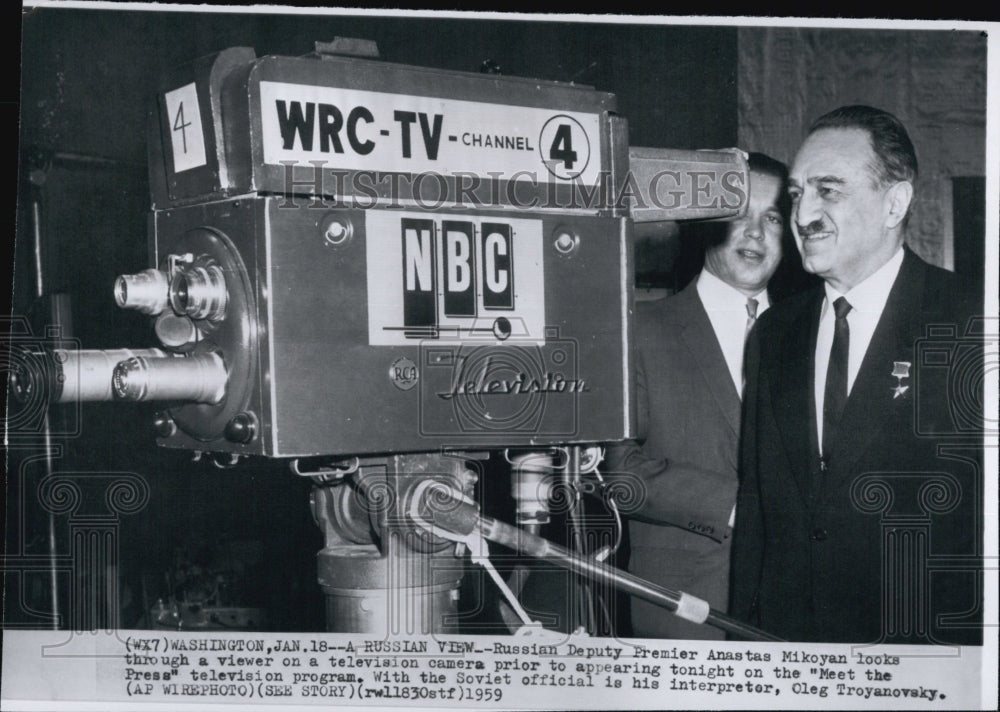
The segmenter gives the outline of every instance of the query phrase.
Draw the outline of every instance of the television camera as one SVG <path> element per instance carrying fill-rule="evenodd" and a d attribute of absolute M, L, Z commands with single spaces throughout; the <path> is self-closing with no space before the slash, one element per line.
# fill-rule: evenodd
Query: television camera
<path fill-rule="evenodd" d="M 287 459 L 294 474 L 312 478 L 311 511 L 326 540 L 317 560 L 329 631 L 380 633 L 458 632 L 457 603 L 464 555 L 483 566 L 503 592 L 517 628 L 535 624 L 516 599 L 524 572 L 504 581 L 490 562 L 487 540 L 645 598 L 684 616 L 753 638 L 768 639 L 685 593 L 666 590 L 605 564 L 608 546 L 592 552 L 556 545 L 538 535 L 556 505 L 572 508 L 585 490 L 600 493 L 616 514 L 641 496 L 642 483 L 600 475 L 601 444 L 637 436 L 632 357 L 633 247 L 636 232 L 674 221 L 736 216 L 745 209 L 748 171 L 740 150 L 698 151 L 629 147 L 627 121 L 617 113 L 614 95 L 578 85 L 506 76 L 445 71 L 383 62 L 372 42 L 340 38 L 303 57 L 263 56 L 238 46 L 189 63 L 163 76 L 149 111 L 149 260 L 144 269 L 117 277 L 112 293 L 118 306 L 153 320 L 157 345 L 85 351 L 57 346 L 39 353 L 37 373 L 11 373 L 12 392 L 23 400 L 45 395 L 49 402 L 154 401 L 162 405 L 152 423 L 161 446 L 207 454 L 226 466 L 252 456 Z M 474 497 L 482 459 L 502 451 L 510 464 L 517 527 L 483 515 Z"/>

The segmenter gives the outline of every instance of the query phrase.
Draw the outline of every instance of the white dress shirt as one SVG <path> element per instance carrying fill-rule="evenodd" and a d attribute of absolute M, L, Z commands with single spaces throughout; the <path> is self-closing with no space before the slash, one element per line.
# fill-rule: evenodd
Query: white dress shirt
<path fill-rule="evenodd" d="M 842 295 L 825 282 L 825 297 L 821 312 L 815 352 L 815 378 L 814 387 L 818 441 L 822 451 L 823 433 L 823 414 L 826 380 L 833 340 L 836 317 L 831 306 L 838 297 L 843 296 L 852 307 L 846 318 L 849 326 L 849 344 L 847 378 L 848 396 L 852 388 L 871 340 L 903 261 L 904 252 L 901 246 L 893 257 L 869 277 Z"/>
<path fill-rule="evenodd" d="M 746 329 L 748 317 L 747 306 L 748 297 L 708 271 L 704 269 L 698 277 L 696 288 L 700 299 L 708 315 L 714 332 L 723 354 L 737 393 L 742 395 L 743 379 L 743 366 Z M 752 297 L 758 301 L 757 319 L 770 307 L 766 289 Z"/>

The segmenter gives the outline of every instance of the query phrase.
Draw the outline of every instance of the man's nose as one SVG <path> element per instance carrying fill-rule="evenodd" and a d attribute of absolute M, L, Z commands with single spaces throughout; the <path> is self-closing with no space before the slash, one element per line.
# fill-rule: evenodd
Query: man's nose
<path fill-rule="evenodd" d="M 763 227 L 761 218 L 747 220 L 744 230 L 744 236 L 750 239 L 759 240 L 763 239 Z"/>
<path fill-rule="evenodd" d="M 793 208 L 792 218 L 800 230 L 805 226 L 809 225 L 822 218 L 820 203 L 817 197 L 813 195 L 808 191 L 804 191 L 795 204 Z"/>

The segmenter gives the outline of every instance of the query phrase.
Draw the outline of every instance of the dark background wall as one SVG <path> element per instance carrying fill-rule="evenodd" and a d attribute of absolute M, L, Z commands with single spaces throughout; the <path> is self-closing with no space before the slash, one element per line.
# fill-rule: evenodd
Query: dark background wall
<path fill-rule="evenodd" d="M 387 61 L 475 72 L 484 60 L 493 60 L 505 74 L 580 83 L 617 94 L 620 113 L 629 119 L 631 144 L 683 148 L 713 148 L 737 145 L 737 30 L 729 28 L 464 20 L 115 12 L 41 9 L 24 15 L 18 216 L 13 314 L 32 314 L 35 284 L 27 206 L 32 195 L 41 197 L 45 289 L 70 293 L 73 301 L 73 334 L 84 348 L 153 345 L 154 338 L 146 318 L 114 308 L 111 287 L 116 275 L 146 267 L 146 221 L 149 202 L 146 172 L 145 113 L 155 81 L 168 68 L 231 46 L 251 46 L 259 54 L 300 55 L 312 51 L 312 42 L 342 36 L 374 39 Z M 149 499 L 140 513 L 117 517 L 123 625 L 131 625 L 165 590 L 163 573 L 184 559 L 210 569 L 213 560 L 237 550 L 247 591 L 242 602 L 267 607 L 273 628 L 292 630 L 322 627 L 322 604 L 315 582 L 315 553 L 323 544 L 307 510 L 308 483 L 293 477 L 282 463 L 256 462 L 229 471 L 190 461 L 192 455 L 156 448 L 151 427 L 153 409 L 140 406 L 85 405 L 76 434 L 57 440 L 62 449 L 54 467 L 60 472 L 134 472 L 149 484 Z M 46 573 L 19 569 L 19 562 L 46 553 L 45 514 L 38 505 L 37 487 L 43 469 L 27 459 L 29 448 L 11 449 L 7 541 L 10 573 L 6 582 L 6 624 L 43 625 L 44 619 L 29 609 L 46 610 Z M 55 517 L 60 550 L 67 550 L 67 514 Z M 644 252 L 648 272 L 656 273 L 657 250 Z"/>

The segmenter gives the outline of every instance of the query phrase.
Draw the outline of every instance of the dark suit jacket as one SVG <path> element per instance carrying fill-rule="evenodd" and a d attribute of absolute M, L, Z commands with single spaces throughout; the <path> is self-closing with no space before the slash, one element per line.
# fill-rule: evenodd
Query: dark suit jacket
<path fill-rule="evenodd" d="M 728 522 L 736 495 L 740 400 L 707 314 L 692 282 L 685 290 L 665 300 L 638 303 L 636 313 L 638 426 L 641 441 L 609 448 L 607 469 L 621 479 L 640 482 L 645 494 L 640 506 L 630 513 L 631 572 L 658 584 L 703 598 L 721 612 L 727 608 L 730 540 Z M 632 621 L 635 634 L 641 637 L 721 639 L 723 634 L 714 628 L 685 621 L 662 609 L 638 599 L 632 599 Z"/>
<path fill-rule="evenodd" d="M 982 354 L 964 335 L 977 303 L 952 274 L 925 264 L 908 250 L 846 404 L 838 437 L 824 459 L 826 472 L 820 472 L 814 397 L 814 355 L 823 288 L 795 297 L 769 310 L 759 321 L 748 343 L 741 474 L 732 557 L 731 614 L 789 640 L 843 642 L 976 643 L 981 640 L 982 426 L 981 416 Z M 910 375 L 896 379 L 893 370 Z M 896 396 L 897 385 L 909 386 Z"/>

